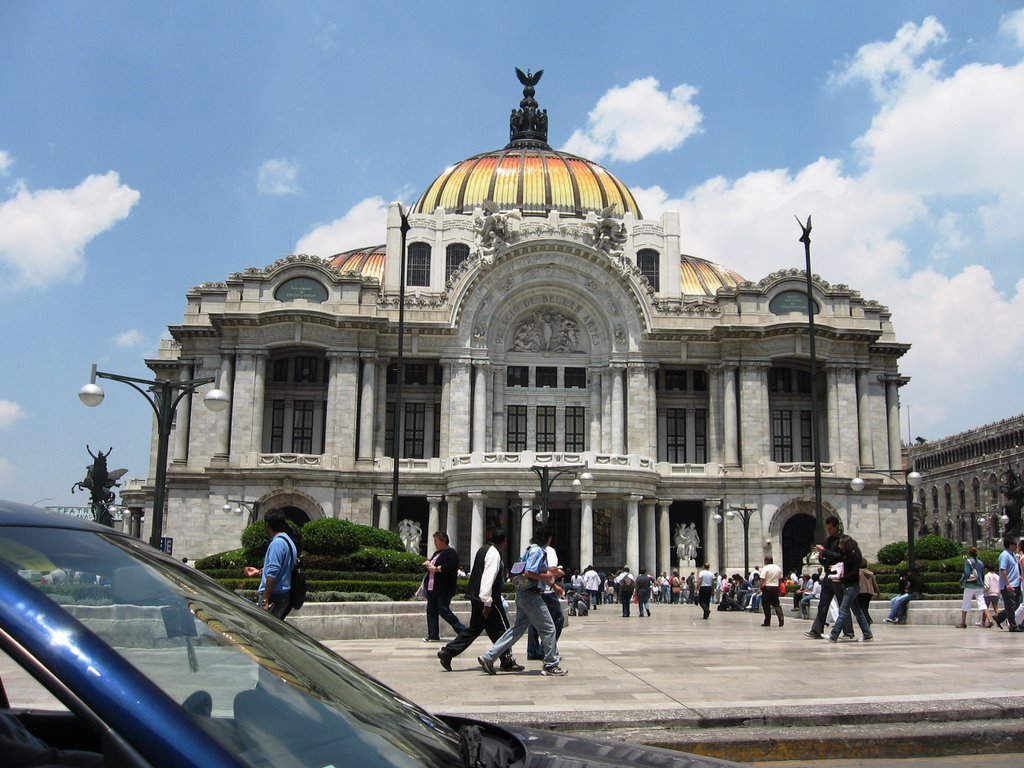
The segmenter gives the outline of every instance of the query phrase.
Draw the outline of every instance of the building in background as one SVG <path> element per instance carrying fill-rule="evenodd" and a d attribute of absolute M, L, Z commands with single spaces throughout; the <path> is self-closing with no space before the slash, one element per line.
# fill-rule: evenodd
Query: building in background
<path fill-rule="evenodd" d="M 627 186 L 602 166 L 547 145 L 547 114 L 533 98 L 536 76 L 527 76 L 505 147 L 457 162 L 430 183 L 407 215 L 400 497 L 392 499 L 400 278 L 404 210 L 393 202 L 381 243 L 323 258 L 297 254 L 190 289 L 184 316 L 149 367 L 160 377 L 215 376 L 232 401 L 223 414 L 182 404 L 172 436 L 165 529 L 178 554 L 192 558 L 237 546 L 247 515 L 222 509 L 229 499 L 258 504 L 259 514 L 279 508 L 297 522 L 327 516 L 395 529 L 403 519 L 418 522 L 424 536 L 444 528 L 462 553 L 472 553 L 497 521 L 510 530 L 509 549 L 515 552 L 530 538 L 542 492 L 535 467 L 585 464 L 594 482 L 579 489 L 571 472 L 553 481 L 548 505 L 561 559 L 571 566 L 685 568 L 673 543 L 683 526 L 698 533 L 696 560 L 733 572 L 770 554 L 789 571 L 796 569 L 812 544 L 815 521 L 811 440 L 812 405 L 805 273 L 776 267 L 751 280 L 702 256 L 728 261 L 728 254 L 689 255 L 677 213 L 645 220 Z M 907 535 L 902 487 L 888 480 L 853 495 L 848 482 L 864 469 L 902 470 L 897 364 L 910 345 L 897 341 L 886 306 L 814 276 L 824 516 L 836 513 L 870 556 L 879 545 Z M 145 509 L 151 495 L 151 479 L 125 485 L 125 506 Z M 746 543 L 741 519 L 723 515 L 731 507 L 755 508 Z M 794 261 L 803 256 L 794 227 Z"/>

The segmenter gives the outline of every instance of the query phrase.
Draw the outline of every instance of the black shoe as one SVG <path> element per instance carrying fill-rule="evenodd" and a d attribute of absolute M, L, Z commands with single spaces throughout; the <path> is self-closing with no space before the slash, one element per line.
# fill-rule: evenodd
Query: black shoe
<path fill-rule="evenodd" d="M 542 660 L 544 659 L 544 656 L 532 654 L 528 654 L 527 659 L 535 661 Z"/>
<path fill-rule="evenodd" d="M 525 670 L 524 666 L 517 663 L 514 658 L 508 660 L 502 659 L 499 668 L 501 672 L 520 672 Z"/>
<path fill-rule="evenodd" d="M 780 618 L 779 620 L 779 624 L 778 625 L 780 628 L 784 626 L 784 620 Z"/>
<path fill-rule="evenodd" d="M 804 633 L 805 636 L 814 639 L 821 639 L 823 635 L 812 630 Z"/>
<path fill-rule="evenodd" d="M 770 622 L 763 622 L 761 626 L 764 627 L 771 627 Z"/>
<path fill-rule="evenodd" d="M 452 655 L 443 649 L 437 652 L 437 656 L 443 668 L 448 671 L 452 671 L 451 661 Z"/>
<path fill-rule="evenodd" d="M 440 642 L 440 638 L 434 638 L 426 637 L 421 640 L 425 643 Z"/>

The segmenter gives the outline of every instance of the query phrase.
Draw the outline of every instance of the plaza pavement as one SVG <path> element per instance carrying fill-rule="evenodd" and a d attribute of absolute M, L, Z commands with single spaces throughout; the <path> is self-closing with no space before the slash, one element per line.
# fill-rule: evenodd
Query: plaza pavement
<path fill-rule="evenodd" d="M 815 640 L 803 636 L 811 624 L 790 611 L 784 598 L 785 627 L 763 628 L 761 614 L 714 611 L 706 622 L 696 606 L 653 605 L 651 618 L 622 618 L 618 605 L 607 605 L 585 617 L 572 617 L 558 644 L 566 677 L 554 678 L 540 675 L 540 662 L 526 661 L 525 637 L 512 649 L 527 671 L 488 676 L 475 660 L 489 645 L 485 634 L 445 672 L 435 656 L 441 645 L 413 639 L 325 640 L 327 646 L 428 710 L 439 713 L 470 715 L 498 722 L 517 722 L 613 739 L 636 741 L 747 761 L 853 757 L 902 757 L 942 754 L 993 753 L 1020 750 L 1024 733 L 1024 696 L 1016 662 L 1024 648 L 1024 635 L 974 627 L 890 625 L 875 619 L 873 643 Z"/>

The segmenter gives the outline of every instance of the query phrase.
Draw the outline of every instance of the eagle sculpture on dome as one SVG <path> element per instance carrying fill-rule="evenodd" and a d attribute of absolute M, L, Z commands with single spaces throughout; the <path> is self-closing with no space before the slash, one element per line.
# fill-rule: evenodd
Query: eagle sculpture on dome
<path fill-rule="evenodd" d="M 517 66 L 515 69 L 518 79 L 524 86 L 533 87 L 538 83 L 542 76 L 544 71 L 542 68 L 532 75 L 528 69 L 526 73 L 524 73 Z"/>

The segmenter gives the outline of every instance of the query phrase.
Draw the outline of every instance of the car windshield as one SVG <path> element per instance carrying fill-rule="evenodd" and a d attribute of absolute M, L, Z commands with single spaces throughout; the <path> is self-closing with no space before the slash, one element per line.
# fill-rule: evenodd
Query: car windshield
<path fill-rule="evenodd" d="M 222 588 L 192 569 L 158 553 L 139 541 L 118 534 L 65 528 L 1 527 L 0 532 L 0 561 L 42 592 L 99 637 L 195 718 L 197 723 L 248 764 L 255 766 L 320 766 L 339 765 L 452 766 L 461 764 L 458 736 L 438 720 L 291 627 Z"/>

